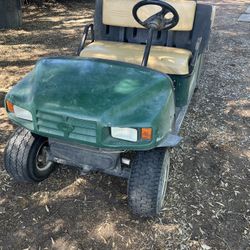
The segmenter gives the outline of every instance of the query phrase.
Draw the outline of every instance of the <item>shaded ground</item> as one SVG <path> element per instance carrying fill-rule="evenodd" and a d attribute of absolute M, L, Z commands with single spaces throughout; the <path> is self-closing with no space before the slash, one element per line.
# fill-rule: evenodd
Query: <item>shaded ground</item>
<path fill-rule="evenodd" d="M 195 94 L 181 133 L 185 138 L 181 146 L 172 150 L 172 166 L 167 198 L 163 213 L 158 218 L 149 220 L 139 220 L 131 216 L 127 209 L 126 182 L 120 179 L 98 174 L 82 177 L 76 171 L 65 168 L 59 169 L 46 181 L 38 185 L 23 185 L 14 183 L 7 175 L 2 166 L 3 151 L 7 139 L 13 128 L 3 112 L 2 103 L 4 95 L 10 87 L 31 70 L 36 60 L 41 57 L 49 55 L 71 55 L 75 53 L 80 37 L 82 25 L 91 21 L 93 12 L 91 3 L 78 3 L 72 7 L 58 4 L 41 9 L 31 7 L 25 8 L 23 29 L 16 31 L 1 31 L 0 44 L 0 173 L 0 249 L 154 249 L 225 249 L 238 250 L 249 249 L 250 235 L 249 229 L 250 215 L 250 180 L 249 161 L 250 157 L 249 140 L 250 103 L 249 99 L 250 87 L 249 63 L 250 59 L 250 23 L 237 23 L 237 17 L 245 10 L 247 1 L 209 1 L 218 7 L 215 26 L 200 88 Z"/>

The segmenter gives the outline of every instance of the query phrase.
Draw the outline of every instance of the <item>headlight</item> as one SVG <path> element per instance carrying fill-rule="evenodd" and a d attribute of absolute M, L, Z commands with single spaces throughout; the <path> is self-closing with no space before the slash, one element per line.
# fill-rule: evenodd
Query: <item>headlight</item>
<path fill-rule="evenodd" d="M 14 106 L 14 113 L 16 117 L 26 120 L 31 121 L 33 120 L 31 112 L 29 112 L 29 111 L 15 105 Z"/>
<path fill-rule="evenodd" d="M 131 128 L 126 128 L 112 127 L 111 130 L 111 136 L 114 138 L 121 139 L 123 140 L 135 142 L 138 141 L 138 134 L 137 129 Z"/>
<path fill-rule="evenodd" d="M 7 110 L 12 113 L 18 118 L 24 119 L 25 120 L 31 121 L 33 120 L 31 112 L 27 110 L 12 104 L 10 101 L 8 101 L 6 102 Z"/>

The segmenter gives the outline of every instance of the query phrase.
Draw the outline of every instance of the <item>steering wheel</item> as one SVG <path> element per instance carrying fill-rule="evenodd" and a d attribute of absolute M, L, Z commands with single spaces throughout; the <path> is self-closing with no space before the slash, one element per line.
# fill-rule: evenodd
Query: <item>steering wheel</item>
<path fill-rule="evenodd" d="M 134 6 L 133 11 L 133 15 L 136 21 L 141 25 L 148 29 L 152 29 L 161 31 L 162 30 L 169 30 L 177 25 L 179 21 L 179 17 L 178 13 L 174 7 L 167 3 L 159 0 L 144 0 L 139 2 Z M 155 5 L 161 7 L 161 10 L 144 21 L 141 20 L 138 16 L 138 10 L 142 7 L 147 5 Z M 170 14 L 168 13 L 172 14 L 172 18 L 167 18 L 166 14 Z"/>

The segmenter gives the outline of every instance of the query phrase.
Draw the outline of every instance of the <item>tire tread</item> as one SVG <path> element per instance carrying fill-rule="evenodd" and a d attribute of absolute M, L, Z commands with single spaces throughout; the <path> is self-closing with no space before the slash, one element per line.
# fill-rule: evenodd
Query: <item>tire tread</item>
<path fill-rule="evenodd" d="M 161 173 L 161 168 L 166 153 L 166 149 L 154 149 L 154 150 L 142 152 L 138 152 L 134 159 L 132 163 L 131 175 L 130 176 L 128 188 L 129 205 L 133 213 L 144 217 L 153 216 L 157 215 L 159 211 L 157 211 L 157 199 L 158 195 L 159 181 Z"/>
<path fill-rule="evenodd" d="M 39 145 L 45 139 L 42 137 L 37 137 L 33 136 L 31 132 L 24 128 L 17 128 L 15 132 L 11 136 L 7 143 L 4 153 L 4 165 L 7 172 L 11 177 L 13 177 L 15 181 L 20 182 L 24 182 L 33 183 L 41 181 L 48 176 L 37 176 L 34 172 L 32 160 L 34 156 L 35 158 L 36 149 Z"/>

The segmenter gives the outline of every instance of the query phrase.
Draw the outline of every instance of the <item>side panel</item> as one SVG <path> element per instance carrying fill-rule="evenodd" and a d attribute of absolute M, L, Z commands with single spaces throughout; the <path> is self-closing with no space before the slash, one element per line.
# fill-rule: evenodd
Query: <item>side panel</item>
<path fill-rule="evenodd" d="M 175 94 L 176 100 L 175 98 L 176 107 L 182 107 L 188 105 L 189 102 L 192 97 L 194 90 L 198 83 L 202 68 L 204 55 L 200 55 L 193 70 L 192 74 L 185 76 L 170 75 L 174 83 L 175 89 Z"/>

